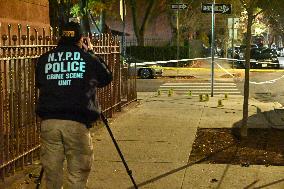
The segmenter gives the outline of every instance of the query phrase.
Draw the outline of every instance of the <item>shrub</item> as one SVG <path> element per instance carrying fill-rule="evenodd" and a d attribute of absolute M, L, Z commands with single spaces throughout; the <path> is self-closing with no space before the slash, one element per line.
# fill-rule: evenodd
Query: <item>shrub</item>
<path fill-rule="evenodd" d="M 126 53 L 127 55 L 135 58 L 136 59 L 144 61 L 154 61 L 169 60 L 173 60 L 177 59 L 177 47 L 175 46 L 155 47 L 153 46 L 130 46 L 126 48 Z M 188 47 L 180 46 L 179 49 L 179 59 L 182 59 L 189 58 L 189 51 Z"/>

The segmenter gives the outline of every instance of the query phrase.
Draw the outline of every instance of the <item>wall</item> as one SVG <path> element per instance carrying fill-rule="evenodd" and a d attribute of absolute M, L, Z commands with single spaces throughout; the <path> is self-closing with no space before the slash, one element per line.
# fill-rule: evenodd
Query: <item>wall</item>
<path fill-rule="evenodd" d="M 0 21 L 1 27 L 0 29 L 1 35 L 6 34 L 8 29 L 7 25 L 10 24 L 12 25 L 12 31 L 13 33 L 17 31 L 17 25 L 21 23 L 23 31 L 24 33 L 28 24 L 31 28 L 31 32 L 33 32 L 34 28 L 37 28 L 39 32 L 40 31 L 45 27 L 48 31 L 49 29 L 49 4 L 48 0 L 0 0 L 0 5 L 1 9 L 0 14 Z"/>

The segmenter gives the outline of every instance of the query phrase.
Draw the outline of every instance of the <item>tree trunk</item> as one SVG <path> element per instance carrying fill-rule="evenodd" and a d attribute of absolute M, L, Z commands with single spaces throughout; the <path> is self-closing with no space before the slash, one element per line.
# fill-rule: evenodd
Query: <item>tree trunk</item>
<path fill-rule="evenodd" d="M 56 0 L 50 0 L 49 3 L 49 9 L 50 25 L 54 28 L 58 27 L 59 25 L 59 9 L 58 4 Z M 58 33 L 55 34 L 58 35 Z"/>
<path fill-rule="evenodd" d="M 138 37 L 137 35 L 137 40 L 138 46 L 144 46 L 145 45 L 144 42 L 144 32 L 140 31 Z"/>
<path fill-rule="evenodd" d="M 106 23 L 106 10 L 105 9 L 101 11 L 100 21 L 101 27 L 101 32 L 103 33 L 107 33 L 108 31 L 108 29 Z"/>
<path fill-rule="evenodd" d="M 275 39 L 276 35 L 275 34 L 271 34 L 272 37 L 270 38 L 272 38 L 269 42 L 269 48 L 271 48 L 272 44 L 275 43 Z"/>
<path fill-rule="evenodd" d="M 248 13 L 247 34 L 246 37 L 246 43 L 245 62 L 245 73 L 244 92 L 243 113 L 243 117 L 241 131 L 241 137 L 245 137 L 247 136 L 248 124 L 247 126 L 248 118 L 248 110 L 249 92 L 249 82 L 250 64 L 250 59 L 251 41 L 251 29 L 253 22 L 253 8 L 249 6 Z"/>
<path fill-rule="evenodd" d="M 82 18 L 82 24 L 83 34 L 84 36 L 88 36 L 90 33 L 90 27 L 88 18 L 87 9 L 86 11 L 87 4 L 87 0 L 82 0 L 80 6 L 80 10 L 83 15 Z"/>
<path fill-rule="evenodd" d="M 140 27 L 138 26 L 137 15 L 137 9 L 136 0 L 131 0 L 130 2 L 132 14 L 133 22 L 133 26 L 136 38 L 137 38 L 137 42 L 139 46 L 144 46 L 144 34 L 147 27 L 149 21 L 150 15 L 154 6 L 154 0 L 150 0 L 146 2 L 148 3 L 142 22 L 142 23 Z"/>
<path fill-rule="evenodd" d="M 58 34 L 56 30 L 56 35 L 61 35 L 62 33 L 62 26 L 68 22 L 71 15 L 70 14 L 70 9 L 72 5 L 71 1 L 69 0 L 65 2 L 66 1 L 49 0 L 49 10 L 50 22 L 51 26 L 55 28 L 56 26 L 58 29 Z"/>
<path fill-rule="evenodd" d="M 107 15 L 106 13 L 106 9 L 103 9 L 101 12 L 100 18 L 101 30 L 102 33 L 106 33 L 110 32 L 111 34 L 110 28 L 108 28 L 108 26 L 106 24 L 106 15 Z M 101 1 L 103 2 L 101 3 L 106 4 L 106 1 L 104 0 Z"/>
<path fill-rule="evenodd" d="M 139 29 L 137 21 L 137 9 L 136 0 L 130 0 L 131 11 L 132 15 L 133 27 L 133 29 L 138 43 L 139 39 L 139 37 L 138 32 L 139 34 Z"/>

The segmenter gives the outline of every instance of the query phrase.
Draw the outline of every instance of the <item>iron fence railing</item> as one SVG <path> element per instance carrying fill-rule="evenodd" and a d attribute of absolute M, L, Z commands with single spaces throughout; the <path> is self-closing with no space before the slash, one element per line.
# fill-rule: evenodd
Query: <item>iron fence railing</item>
<path fill-rule="evenodd" d="M 51 28 L 47 33 L 44 29 L 40 31 L 35 29 L 31 31 L 29 25 L 24 31 L 19 24 L 16 34 L 12 34 L 12 27 L 8 24 L 8 34 L 1 35 L 0 48 L 0 177 L 3 181 L 6 176 L 13 175 L 17 169 L 22 168 L 28 164 L 31 164 L 34 160 L 38 158 L 40 144 L 39 139 L 40 128 L 39 127 L 39 122 L 35 114 L 35 104 L 37 97 L 37 90 L 35 89 L 34 70 L 37 58 L 42 54 L 56 47 L 55 43 L 57 39 Z M 135 78 L 129 78 L 120 63 L 120 50 L 118 38 L 108 35 L 102 35 L 93 39 L 95 52 L 105 60 L 112 72 L 114 80 L 110 85 L 98 90 L 98 95 L 102 109 L 108 117 L 112 116 L 114 112 L 119 111 L 123 105 L 137 99 Z"/>
<path fill-rule="evenodd" d="M 144 40 L 144 46 L 170 46 L 175 44 L 175 41 L 172 41 L 172 39 L 160 38 L 153 38 L 145 37 Z M 126 37 L 126 46 L 137 46 L 138 44 L 138 42 L 136 38 L 132 37 Z"/>

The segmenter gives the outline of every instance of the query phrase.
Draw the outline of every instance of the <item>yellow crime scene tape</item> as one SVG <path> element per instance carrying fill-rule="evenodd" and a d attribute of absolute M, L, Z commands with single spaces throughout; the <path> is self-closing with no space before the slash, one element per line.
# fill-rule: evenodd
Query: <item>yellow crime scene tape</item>
<path fill-rule="evenodd" d="M 168 70 L 182 70 L 205 71 L 210 71 L 211 69 L 212 68 L 207 68 L 189 67 L 167 67 L 161 66 L 163 67 L 157 66 L 160 67 L 161 69 Z M 212 57 L 208 57 L 204 58 L 199 58 L 189 59 L 173 60 L 163 61 L 145 62 L 146 63 L 154 63 L 161 64 L 171 62 L 184 62 L 189 61 L 206 60 L 210 60 L 211 58 Z M 284 69 L 250 69 L 250 72 L 284 72 Z M 236 68 L 225 69 L 218 64 L 216 63 L 219 67 L 219 69 L 215 67 L 214 71 L 221 71 L 221 70 L 225 71 L 225 70 L 233 72 L 234 71 L 243 71 L 246 69 Z M 222 60 L 233 61 L 237 61 L 237 59 L 218 58 L 217 58 L 214 59 L 217 60 Z M 155 67 L 157 67 L 156 66 L 152 66 Z"/>
<path fill-rule="evenodd" d="M 161 69 L 165 70 L 180 71 L 184 70 L 195 71 L 211 71 L 211 68 L 206 68 L 182 67 L 170 67 L 156 66 L 159 67 Z M 232 72 L 244 72 L 245 70 L 246 69 L 228 68 L 230 69 L 224 68 L 219 64 L 216 61 L 215 63 L 219 68 L 214 67 L 214 72 L 224 72 L 230 75 L 234 78 L 235 78 L 235 74 L 232 74 Z M 177 60 L 159 61 L 149 62 L 144 62 L 145 64 L 154 63 L 161 64 L 171 62 L 182 62 L 186 61 L 205 60 L 210 60 L 210 57 L 208 57 L 206 58 L 185 59 Z M 270 80 L 266 81 L 257 82 L 253 81 L 249 81 L 251 85 L 252 84 L 258 84 L 256 85 L 263 84 L 271 84 L 281 79 L 284 79 L 284 73 L 283 75 L 275 79 Z M 250 72 L 284 72 L 284 69 L 250 69 Z M 236 61 L 236 59 L 217 58 L 214 60 L 218 60 Z"/>

